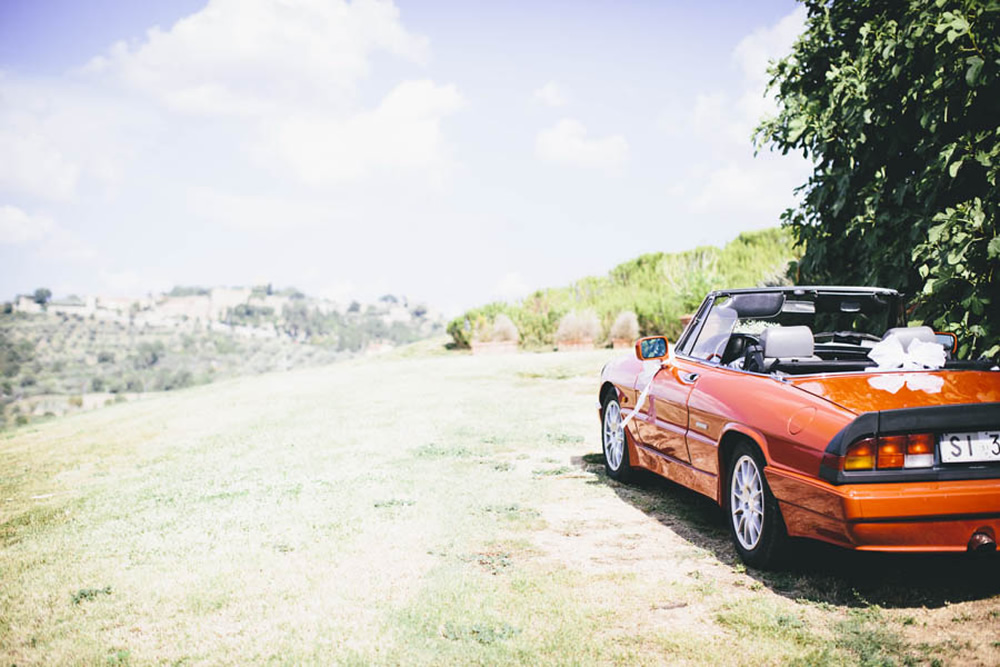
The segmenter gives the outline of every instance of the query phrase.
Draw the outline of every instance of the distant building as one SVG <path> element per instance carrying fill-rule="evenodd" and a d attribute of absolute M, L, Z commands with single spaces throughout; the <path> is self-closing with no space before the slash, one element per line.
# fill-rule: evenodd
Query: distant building
<path fill-rule="evenodd" d="M 50 314 L 77 315 L 83 317 L 88 317 L 95 314 L 96 310 L 96 297 L 90 296 L 83 299 L 74 295 L 61 299 L 54 299 L 49 301 L 47 305 L 47 310 Z"/>
<path fill-rule="evenodd" d="M 155 315 L 162 320 L 199 320 L 207 322 L 211 318 L 212 312 L 212 301 L 208 295 L 191 295 L 193 296 L 166 297 L 157 302 L 155 308 Z"/>
<path fill-rule="evenodd" d="M 43 313 L 43 307 L 35 301 L 33 296 L 19 295 L 13 305 L 13 311 L 19 313 L 34 314 Z"/>
<path fill-rule="evenodd" d="M 251 288 L 213 288 L 210 293 L 210 299 L 211 303 L 210 312 L 210 319 L 215 320 L 220 320 L 224 318 L 228 310 L 242 304 L 248 303 L 252 293 Z"/>
<path fill-rule="evenodd" d="M 116 297 L 98 296 L 96 299 L 96 306 L 99 311 L 103 311 L 112 314 L 126 317 L 135 310 L 146 310 L 152 306 L 152 300 L 148 298 L 139 299 L 124 297 Z"/>

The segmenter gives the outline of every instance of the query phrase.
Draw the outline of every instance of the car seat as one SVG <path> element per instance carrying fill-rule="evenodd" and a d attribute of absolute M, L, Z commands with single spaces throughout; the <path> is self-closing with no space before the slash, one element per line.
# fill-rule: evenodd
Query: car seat
<path fill-rule="evenodd" d="M 822 362 L 820 358 L 814 355 L 814 339 L 812 331 L 808 326 L 778 326 L 767 328 L 761 333 L 760 340 L 762 348 L 763 366 L 763 371 L 781 370 L 782 366 L 793 365 L 799 362 Z"/>

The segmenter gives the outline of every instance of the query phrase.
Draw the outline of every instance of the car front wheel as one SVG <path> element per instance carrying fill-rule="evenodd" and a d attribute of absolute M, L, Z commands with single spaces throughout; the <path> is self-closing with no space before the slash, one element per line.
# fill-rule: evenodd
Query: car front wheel
<path fill-rule="evenodd" d="M 622 482 L 627 481 L 631 471 L 621 409 L 617 398 L 611 397 L 604 403 L 602 418 L 602 442 L 605 465 L 608 476 Z"/>
<path fill-rule="evenodd" d="M 787 538 L 784 523 L 776 500 L 770 490 L 763 473 L 765 466 L 763 456 L 753 447 L 746 443 L 739 443 L 729 459 L 727 501 L 730 531 L 737 551 L 741 559 L 748 565 L 759 568 L 767 568 L 779 563 Z"/>

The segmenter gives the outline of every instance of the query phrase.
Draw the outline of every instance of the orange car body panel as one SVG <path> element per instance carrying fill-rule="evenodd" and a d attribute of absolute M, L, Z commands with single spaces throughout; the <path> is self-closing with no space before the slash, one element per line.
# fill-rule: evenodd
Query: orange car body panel
<path fill-rule="evenodd" d="M 854 549 L 890 551 L 964 551 L 973 532 L 986 528 L 1000 537 L 1000 479 L 844 484 L 836 485 L 818 477 L 825 450 L 832 438 L 861 413 L 912 407 L 1000 402 L 1000 372 L 963 370 L 899 372 L 867 372 L 779 377 L 750 373 L 682 356 L 669 362 L 657 373 L 647 399 L 626 429 L 630 464 L 652 471 L 722 503 L 722 445 L 734 435 L 754 440 L 766 458 L 765 476 L 778 501 L 789 535 L 821 540 Z M 635 403 L 644 386 L 639 381 L 643 363 L 632 356 L 609 363 L 602 374 L 604 386 L 614 385 L 625 415 L 637 409 Z M 697 374 L 689 385 L 677 381 Z"/>

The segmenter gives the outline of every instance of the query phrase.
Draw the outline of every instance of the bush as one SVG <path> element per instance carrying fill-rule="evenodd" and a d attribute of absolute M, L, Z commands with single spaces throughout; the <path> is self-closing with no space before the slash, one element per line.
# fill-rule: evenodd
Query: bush
<path fill-rule="evenodd" d="M 519 332 L 516 326 L 510 318 L 506 314 L 500 313 L 496 317 L 493 323 L 491 340 L 498 342 L 518 342 L 519 338 Z"/>
<path fill-rule="evenodd" d="M 185 388 L 194 384 L 194 376 L 189 370 L 180 370 L 175 373 L 171 373 L 165 369 L 162 369 L 157 376 L 156 384 L 160 390 L 168 391 Z"/>
<path fill-rule="evenodd" d="M 151 367 L 158 363 L 162 358 L 165 352 L 165 347 L 163 343 L 159 341 L 152 343 L 146 341 L 139 343 L 134 361 L 135 368 L 142 369 Z"/>
<path fill-rule="evenodd" d="M 609 333 L 609 337 L 613 340 L 626 340 L 633 341 L 639 338 L 639 325 L 636 313 L 629 311 L 622 311 L 617 317 L 611 327 Z"/>
<path fill-rule="evenodd" d="M 620 313 L 630 311 L 636 314 L 640 335 L 662 334 L 675 339 L 681 332 L 680 316 L 694 312 L 708 291 L 723 288 L 782 284 L 790 261 L 797 257 L 790 234 L 781 228 L 741 234 L 723 248 L 705 247 L 674 254 L 658 253 L 646 254 L 615 267 L 605 276 L 584 278 L 566 287 L 539 290 L 515 304 L 495 302 L 470 310 L 448 323 L 447 330 L 457 348 L 467 348 L 480 332 L 489 333 L 489 324 L 501 313 L 509 317 L 519 330 L 521 346 L 538 348 L 552 346 L 561 320 L 570 312 L 590 310 L 596 313 L 602 326 L 609 329 Z"/>
<path fill-rule="evenodd" d="M 93 392 L 102 392 L 105 387 L 105 383 L 103 378 L 98 376 L 92 378 L 91 384 L 91 388 Z"/>
<path fill-rule="evenodd" d="M 73 395 L 68 398 L 68 404 L 73 407 L 80 408 L 83 406 L 83 400 L 82 396 L 78 395 Z"/>
<path fill-rule="evenodd" d="M 562 343 L 593 341 L 599 339 L 601 329 L 599 320 L 595 312 L 591 310 L 580 312 L 573 311 L 564 316 L 560 321 L 555 337 L 557 342 Z"/>

